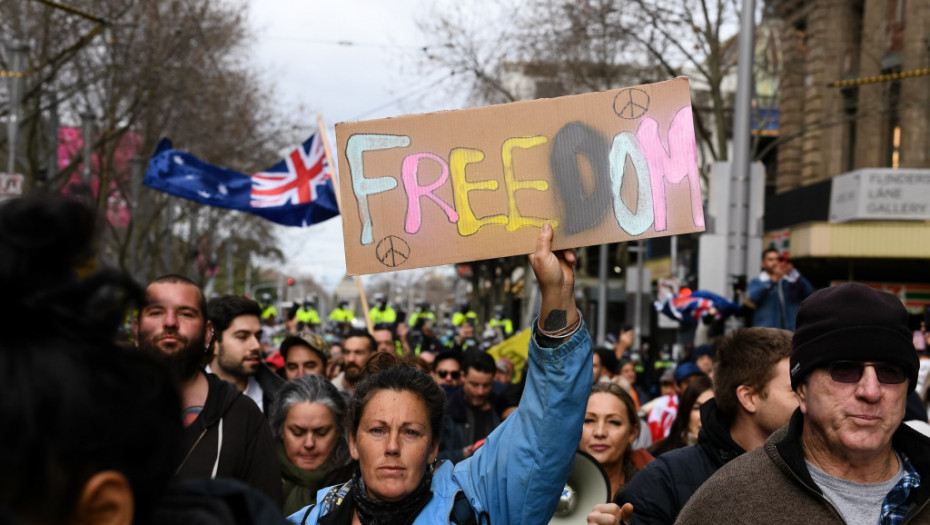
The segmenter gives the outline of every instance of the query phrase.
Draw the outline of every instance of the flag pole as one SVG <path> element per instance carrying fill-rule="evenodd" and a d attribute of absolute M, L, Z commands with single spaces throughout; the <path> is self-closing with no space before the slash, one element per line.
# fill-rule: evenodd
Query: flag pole
<path fill-rule="evenodd" d="M 319 113 L 317 116 L 318 122 L 318 129 L 323 143 L 325 156 L 335 183 L 334 191 L 338 208 L 342 216 L 341 191 L 341 184 L 337 175 L 332 157 L 328 139 L 322 118 Z M 373 324 L 371 320 L 368 303 L 360 275 L 356 275 L 356 280 L 365 320 L 369 333 L 373 333 Z"/>

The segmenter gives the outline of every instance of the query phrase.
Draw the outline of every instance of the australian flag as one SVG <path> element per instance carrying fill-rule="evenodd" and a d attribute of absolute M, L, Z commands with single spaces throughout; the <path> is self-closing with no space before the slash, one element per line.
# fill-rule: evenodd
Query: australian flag
<path fill-rule="evenodd" d="M 294 226 L 307 226 L 321 222 L 339 214 L 332 178 L 319 133 L 315 133 L 284 159 L 267 170 L 250 175 L 207 163 L 187 152 L 173 149 L 169 139 L 162 139 L 149 163 L 143 183 L 148 187 L 203 204 L 248 212 L 283 225 Z"/>
<path fill-rule="evenodd" d="M 655 309 L 672 319 L 687 324 L 695 324 L 705 316 L 710 315 L 717 319 L 725 318 L 739 311 L 739 305 L 711 292 L 700 290 L 691 291 L 683 288 L 679 295 L 669 296 L 662 301 L 654 303 Z"/>

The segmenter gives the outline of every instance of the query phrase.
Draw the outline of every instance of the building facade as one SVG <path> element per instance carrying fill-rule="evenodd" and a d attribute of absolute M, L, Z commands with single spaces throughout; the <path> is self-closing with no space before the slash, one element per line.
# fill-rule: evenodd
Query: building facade
<path fill-rule="evenodd" d="M 768 183 L 764 221 L 769 241 L 789 250 L 794 262 L 818 287 L 845 280 L 868 282 L 898 294 L 915 314 L 930 300 L 930 167 L 930 3 L 925 0 L 769 0 L 770 11 L 784 21 L 784 73 L 781 80 L 779 139 L 776 170 Z"/>

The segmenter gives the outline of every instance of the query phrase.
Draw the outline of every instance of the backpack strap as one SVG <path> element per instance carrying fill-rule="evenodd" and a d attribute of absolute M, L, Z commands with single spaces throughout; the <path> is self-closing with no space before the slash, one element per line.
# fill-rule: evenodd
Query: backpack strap
<path fill-rule="evenodd" d="M 306 525 L 309 517 L 313 509 L 314 509 L 316 505 L 315 503 L 308 506 L 301 520 L 301 525 Z"/>
<path fill-rule="evenodd" d="M 478 525 L 478 521 L 475 515 L 475 511 L 465 496 L 464 492 L 460 491 L 456 493 L 450 517 L 451 524 L 460 525 Z"/>

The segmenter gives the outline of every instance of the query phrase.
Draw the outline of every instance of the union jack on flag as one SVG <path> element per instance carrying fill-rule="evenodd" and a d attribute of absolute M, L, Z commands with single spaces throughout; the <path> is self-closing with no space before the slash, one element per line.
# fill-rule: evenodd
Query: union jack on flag
<path fill-rule="evenodd" d="M 712 292 L 700 290 L 691 291 L 687 289 L 683 289 L 680 295 L 667 296 L 664 301 L 654 303 L 655 309 L 671 319 L 688 324 L 695 324 L 708 314 L 712 315 L 717 319 L 722 319 L 737 312 L 740 306 Z"/>
<path fill-rule="evenodd" d="M 331 179 L 330 172 L 323 146 L 317 132 L 279 163 L 266 171 L 252 174 L 251 207 L 269 207 L 303 204 L 317 200 L 319 187 L 324 185 Z"/>
<path fill-rule="evenodd" d="M 339 214 L 331 173 L 327 163 L 320 133 L 317 132 L 284 159 L 266 171 L 248 175 L 223 167 L 209 164 L 187 152 L 173 149 L 170 140 L 163 138 L 149 164 L 144 181 L 145 186 L 204 204 L 243 211 L 261 216 L 276 223 L 292 226 L 305 226 L 319 223 Z"/>

